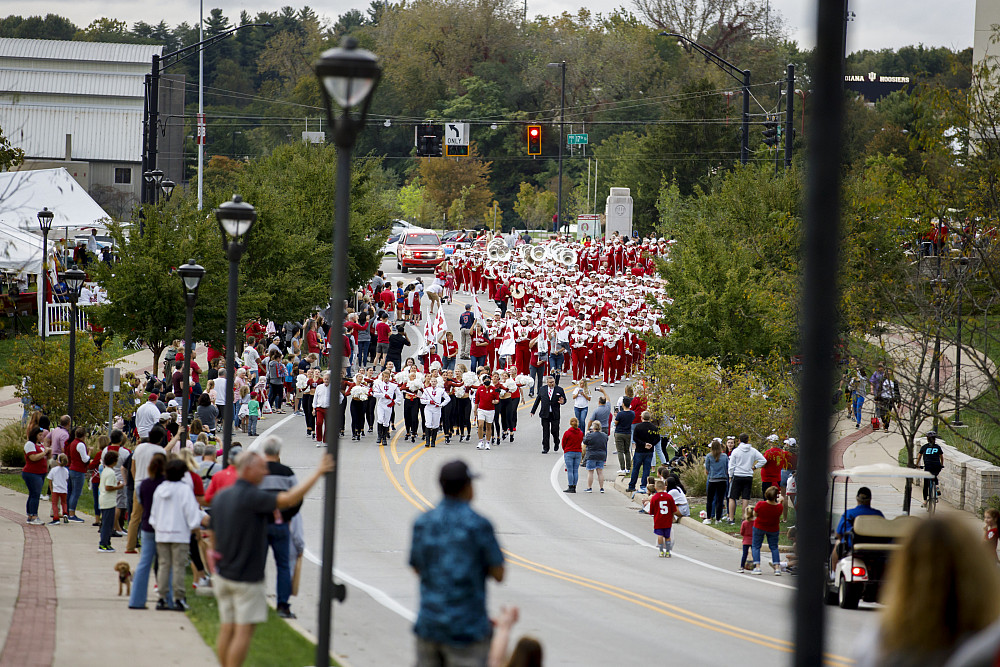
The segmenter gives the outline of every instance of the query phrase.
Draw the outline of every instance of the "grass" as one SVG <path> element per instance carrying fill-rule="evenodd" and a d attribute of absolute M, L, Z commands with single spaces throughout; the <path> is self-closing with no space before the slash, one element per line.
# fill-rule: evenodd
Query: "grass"
<path fill-rule="evenodd" d="M 274 609 L 269 608 L 267 621 L 257 626 L 245 664 L 252 667 L 298 667 L 315 664 L 315 645 L 297 632 L 278 616 Z M 217 602 L 213 596 L 189 595 L 187 601 L 190 607 L 188 615 L 203 640 L 215 651 L 219 622 Z M 186 585 L 190 591 L 190 574 Z"/>
<path fill-rule="evenodd" d="M 710 527 L 731 536 L 739 537 L 739 532 L 742 521 L 742 516 L 741 505 L 737 502 L 736 511 L 736 519 L 734 523 L 730 524 L 723 522 L 714 524 Z M 787 528 L 796 524 L 796 513 L 794 508 L 789 508 L 788 513 L 788 521 L 781 524 L 781 529 L 779 533 L 779 546 L 791 546 L 791 542 L 787 539 Z M 691 518 L 684 521 L 700 521 L 700 512 L 706 509 L 706 504 L 691 504 Z M 756 501 L 751 500 L 751 506 Z"/>
<path fill-rule="evenodd" d="M 14 490 L 23 494 L 27 495 L 27 488 L 19 472 L 11 474 L 0 474 L 0 486 Z M 92 516 L 94 505 L 92 491 L 88 482 L 81 495 L 77 507 L 78 511 Z M 41 502 L 39 508 L 39 515 L 43 518 L 49 515 L 49 511 L 51 507 L 50 503 L 46 502 Z"/>

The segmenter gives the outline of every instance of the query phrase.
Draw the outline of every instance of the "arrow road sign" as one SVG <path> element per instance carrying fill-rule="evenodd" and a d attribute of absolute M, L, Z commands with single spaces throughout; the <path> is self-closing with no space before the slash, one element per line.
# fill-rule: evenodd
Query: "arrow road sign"
<path fill-rule="evenodd" d="M 469 146 L 469 123 L 445 123 L 445 142 L 447 146 Z"/>

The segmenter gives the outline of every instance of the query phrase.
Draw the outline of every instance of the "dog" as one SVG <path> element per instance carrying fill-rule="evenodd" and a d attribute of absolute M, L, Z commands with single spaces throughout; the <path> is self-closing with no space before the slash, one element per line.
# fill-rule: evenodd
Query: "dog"
<path fill-rule="evenodd" d="M 125 594 L 130 596 L 131 592 L 132 574 L 129 564 L 124 561 L 120 561 L 113 567 L 118 573 L 119 586 L 118 587 L 118 595 L 123 596 L 123 588 Z"/>

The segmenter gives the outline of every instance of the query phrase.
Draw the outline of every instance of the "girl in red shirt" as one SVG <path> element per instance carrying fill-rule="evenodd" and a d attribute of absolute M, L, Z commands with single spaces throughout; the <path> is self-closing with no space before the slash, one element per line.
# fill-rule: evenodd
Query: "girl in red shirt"
<path fill-rule="evenodd" d="M 563 449 L 568 481 L 568 486 L 564 493 L 576 493 L 582 452 L 583 433 L 579 426 L 578 418 L 574 417 L 569 422 L 570 426 L 562 435 L 561 444 Z"/>
<path fill-rule="evenodd" d="M 760 562 L 760 552 L 763 541 L 766 536 L 772 558 L 771 566 L 774 571 L 775 576 L 780 576 L 780 556 L 778 546 L 778 540 L 780 528 L 780 520 L 783 510 L 779 488 L 772 485 L 764 493 L 764 500 L 757 503 L 754 509 L 755 513 L 751 551 L 754 563 L 752 574 L 761 575 Z"/>

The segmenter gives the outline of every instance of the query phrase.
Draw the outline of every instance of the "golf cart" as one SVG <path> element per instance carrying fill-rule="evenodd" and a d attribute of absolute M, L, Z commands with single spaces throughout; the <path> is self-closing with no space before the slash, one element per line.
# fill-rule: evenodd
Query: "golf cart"
<path fill-rule="evenodd" d="M 886 571 L 886 566 L 893 551 L 899 548 L 902 540 L 920 519 L 905 514 L 891 519 L 873 515 L 857 516 L 838 545 L 835 530 L 833 505 L 835 493 L 831 492 L 828 532 L 830 536 L 831 556 L 836 547 L 839 559 L 830 571 L 832 558 L 828 558 L 825 601 L 831 605 L 836 604 L 845 609 L 856 609 L 860 601 L 877 602 Z M 848 509 L 848 503 L 851 497 L 848 491 L 848 483 L 876 479 L 926 479 L 933 475 L 921 469 L 906 468 L 880 463 L 832 471 L 831 476 L 835 484 L 842 479 L 844 484 L 844 514 Z"/>

